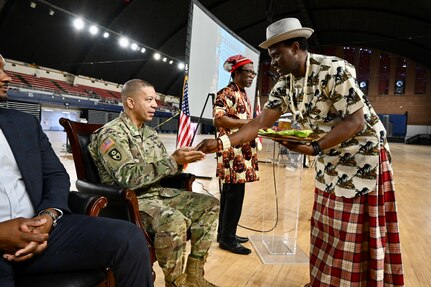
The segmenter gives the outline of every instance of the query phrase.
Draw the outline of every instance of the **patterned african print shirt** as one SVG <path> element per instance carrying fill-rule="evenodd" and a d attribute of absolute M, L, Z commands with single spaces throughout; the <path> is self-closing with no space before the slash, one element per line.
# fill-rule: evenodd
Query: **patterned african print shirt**
<path fill-rule="evenodd" d="M 379 151 L 382 144 L 389 151 L 386 140 L 386 132 L 379 118 L 358 86 L 356 79 L 356 72 L 354 66 L 340 58 L 309 53 L 306 68 L 306 77 L 296 78 L 291 74 L 281 76 L 269 95 L 269 99 L 264 107 L 268 109 L 273 109 L 283 112 L 291 111 L 303 129 L 312 129 L 319 139 L 324 136 L 335 126 L 347 116 L 363 108 L 365 123 L 365 128 L 354 136 L 338 145 L 325 150 L 322 155 L 317 156 L 316 171 L 316 187 L 324 191 L 343 197 L 350 198 L 363 195 L 376 189 L 379 164 Z M 304 79 L 306 79 L 306 86 L 304 89 Z"/>
<path fill-rule="evenodd" d="M 108 123 L 93 133 L 91 137 L 91 142 L 88 148 L 98 169 L 99 175 L 102 183 L 117 185 L 135 190 L 140 197 L 148 197 L 157 196 L 172 197 L 178 195 L 181 191 L 177 189 L 167 188 L 160 187 L 160 181 L 163 177 L 181 172 L 174 158 L 167 153 L 166 149 L 155 130 L 145 125 L 138 129 L 126 114 L 122 112 L 119 117 Z"/>
<path fill-rule="evenodd" d="M 223 151 L 217 152 L 217 175 L 223 183 L 241 183 L 259 181 L 257 150 L 256 139 L 239 146 L 233 147 Z M 237 119 L 252 119 L 252 110 L 250 102 L 245 91 L 240 89 L 235 83 L 231 82 L 228 86 L 219 91 L 215 100 L 213 115 L 214 119 L 219 117 L 226 116 Z M 239 129 L 233 129 L 218 127 L 218 136 L 231 134 Z"/>

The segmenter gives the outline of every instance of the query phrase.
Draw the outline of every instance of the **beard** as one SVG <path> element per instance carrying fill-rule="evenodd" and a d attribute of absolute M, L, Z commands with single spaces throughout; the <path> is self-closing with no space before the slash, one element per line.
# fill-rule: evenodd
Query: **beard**
<path fill-rule="evenodd" d="M 0 102 L 5 102 L 9 99 L 8 98 L 7 94 L 3 95 L 0 95 Z"/>

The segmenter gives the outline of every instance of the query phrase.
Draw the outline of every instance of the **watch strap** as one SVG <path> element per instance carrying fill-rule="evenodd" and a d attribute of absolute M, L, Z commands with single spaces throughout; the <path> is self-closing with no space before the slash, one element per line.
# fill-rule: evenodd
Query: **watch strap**
<path fill-rule="evenodd" d="M 321 155 L 322 153 L 322 151 L 318 142 L 317 141 L 313 141 L 312 140 L 311 145 L 314 151 L 313 154 L 313 156 Z"/>
<path fill-rule="evenodd" d="M 54 210 L 58 212 L 58 214 L 48 209 L 43 210 L 38 213 L 38 216 L 45 214 L 49 215 L 52 219 L 53 221 L 52 225 L 54 229 L 57 225 L 57 221 L 63 216 L 63 212 L 59 209 L 53 208 Z"/>

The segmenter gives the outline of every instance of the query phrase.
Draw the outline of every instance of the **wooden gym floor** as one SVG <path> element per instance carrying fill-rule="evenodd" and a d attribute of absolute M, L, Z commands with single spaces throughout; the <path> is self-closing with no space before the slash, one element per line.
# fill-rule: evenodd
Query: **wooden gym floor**
<path fill-rule="evenodd" d="M 390 144 L 392 153 L 395 184 L 405 277 L 405 286 L 417 287 L 426 286 L 431 286 L 431 257 L 428 249 L 431 245 L 431 194 L 427 193 L 431 183 L 431 146 L 410 145 L 397 143 Z M 246 256 L 234 254 L 220 249 L 214 239 L 205 268 L 205 277 L 211 282 L 221 287 L 238 286 L 302 286 L 308 282 L 308 264 L 263 264 L 252 244 L 247 242 L 245 246 L 253 250 L 252 254 Z M 275 222 L 275 202 L 273 172 L 272 163 L 260 163 L 261 181 L 246 185 L 246 193 L 240 225 L 260 230 L 271 228 Z M 308 256 L 309 248 L 309 219 L 312 211 L 314 168 L 302 169 L 298 223 L 297 247 Z M 194 191 L 209 193 L 219 198 L 218 181 L 214 176 L 215 172 L 215 159 L 214 155 L 208 155 L 204 160 L 198 163 L 190 164 L 186 171 L 201 176 L 211 178 L 199 178 L 194 185 Z M 65 132 L 47 132 L 56 151 L 71 176 L 71 184 L 73 189 L 76 178 L 72 157 L 65 150 Z M 175 135 L 160 134 L 169 152 L 173 152 L 175 148 Z M 157 278 L 154 286 L 164 286 L 163 274 L 156 262 L 155 267 Z M 277 178 L 278 190 L 278 196 L 282 196 L 283 191 L 291 187 L 289 183 L 283 184 L 283 179 Z M 238 227 L 238 235 L 244 236 L 255 235 L 260 233 Z M 266 159 L 271 152 L 258 155 L 260 160 Z M 197 135 L 194 146 L 203 138 L 212 136 L 203 136 Z M 264 142 L 264 151 L 271 148 L 272 143 Z M 274 232 L 282 233 L 283 226 L 278 226 Z M 279 211 L 283 209 L 283 202 L 279 201 Z M 263 200 L 268 208 L 261 209 Z"/>

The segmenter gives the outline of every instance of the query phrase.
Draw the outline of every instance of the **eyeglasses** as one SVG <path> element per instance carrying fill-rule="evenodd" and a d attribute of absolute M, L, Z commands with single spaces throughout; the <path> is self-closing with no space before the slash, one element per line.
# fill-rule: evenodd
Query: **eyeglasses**
<path fill-rule="evenodd" d="M 244 69 L 242 69 L 240 70 L 248 73 L 248 75 L 254 76 L 258 75 L 256 74 L 258 73 L 252 70 Z"/>

